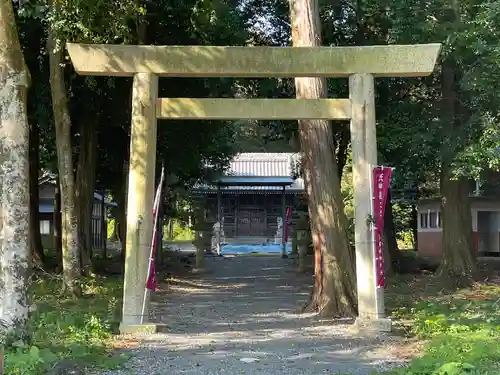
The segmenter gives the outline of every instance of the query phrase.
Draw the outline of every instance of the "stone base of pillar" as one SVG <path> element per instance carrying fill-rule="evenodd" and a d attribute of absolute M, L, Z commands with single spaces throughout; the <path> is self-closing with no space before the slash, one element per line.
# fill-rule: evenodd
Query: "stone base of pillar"
<path fill-rule="evenodd" d="M 160 333 L 165 331 L 167 327 L 165 324 L 154 323 L 132 324 L 128 324 L 120 323 L 119 330 L 122 335 L 134 334 L 140 335 L 144 335 Z"/>
<path fill-rule="evenodd" d="M 362 334 L 369 333 L 383 333 L 392 331 L 392 320 L 388 318 L 379 318 L 375 319 L 363 318 L 357 317 L 352 328 L 355 332 Z"/>

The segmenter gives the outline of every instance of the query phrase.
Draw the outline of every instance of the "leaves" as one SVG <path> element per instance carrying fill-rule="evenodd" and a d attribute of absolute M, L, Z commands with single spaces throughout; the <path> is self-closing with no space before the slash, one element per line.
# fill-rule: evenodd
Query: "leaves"
<path fill-rule="evenodd" d="M 60 282 L 56 279 L 38 279 L 33 285 L 32 291 L 38 310 L 30 316 L 29 327 L 33 336 L 31 344 L 20 342 L 15 343 L 6 348 L 6 375 L 40 375 L 53 368 L 56 363 L 63 363 L 65 358 L 70 358 L 75 361 L 81 361 L 87 366 L 94 366 L 114 368 L 128 358 L 111 356 L 108 351 L 109 341 L 118 324 L 117 302 L 121 299 L 123 280 L 108 278 L 98 280 L 88 279 L 83 282 L 84 297 L 77 301 L 60 294 Z M 91 298 L 93 303 L 88 303 Z"/>

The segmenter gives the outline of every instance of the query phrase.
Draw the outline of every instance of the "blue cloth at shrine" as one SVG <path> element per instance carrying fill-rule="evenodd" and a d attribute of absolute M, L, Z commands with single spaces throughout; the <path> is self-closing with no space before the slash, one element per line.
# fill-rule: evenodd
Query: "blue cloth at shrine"
<path fill-rule="evenodd" d="M 282 244 L 240 244 L 242 245 L 234 244 L 221 245 L 221 255 L 233 255 L 256 254 L 281 254 Z M 290 244 L 286 244 L 286 253 L 291 255 L 292 249 Z"/>

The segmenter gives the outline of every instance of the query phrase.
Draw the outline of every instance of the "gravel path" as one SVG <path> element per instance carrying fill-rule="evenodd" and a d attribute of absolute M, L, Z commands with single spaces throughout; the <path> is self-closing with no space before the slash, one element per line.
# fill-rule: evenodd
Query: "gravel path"
<path fill-rule="evenodd" d="M 127 365 L 129 371 L 109 371 L 101 374 L 118 375 L 130 373 L 139 374 L 180 374 L 201 375 L 222 374 L 235 375 L 239 374 L 264 375 L 351 374 L 368 375 L 373 370 L 387 369 L 403 364 L 403 359 L 397 360 L 394 349 L 401 345 L 399 339 L 393 337 L 363 338 L 350 333 L 346 324 L 320 319 L 311 314 L 299 314 L 298 310 L 308 298 L 312 277 L 296 274 L 292 259 L 253 256 L 228 258 L 206 258 L 208 273 L 190 276 L 186 279 L 174 279 L 167 287 L 167 292 L 157 294 L 152 301 L 152 320 L 167 324 L 166 333 L 148 336 L 143 339 L 138 348 L 130 350 L 133 357 Z"/>

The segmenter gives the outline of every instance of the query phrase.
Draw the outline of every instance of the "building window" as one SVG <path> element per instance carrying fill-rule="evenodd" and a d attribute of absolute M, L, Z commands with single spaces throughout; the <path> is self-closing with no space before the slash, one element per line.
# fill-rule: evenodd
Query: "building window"
<path fill-rule="evenodd" d="M 423 228 L 428 228 L 428 215 L 427 213 L 423 213 L 421 214 L 420 215 L 420 227 Z"/>
<path fill-rule="evenodd" d="M 429 227 L 432 228 L 438 228 L 438 213 L 436 212 L 429 212 Z"/>
<path fill-rule="evenodd" d="M 42 235 L 46 235 L 50 234 L 50 221 L 48 220 L 41 220 L 40 223 L 40 234 Z"/>
<path fill-rule="evenodd" d="M 421 213 L 420 216 L 420 228 L 424 229 L 429 228 L 433 229 L 437 229 L 441 228 L 442 223 L 441 212 L 439 211 L 430 211 L 430 210 L 426 213 Z"/>

